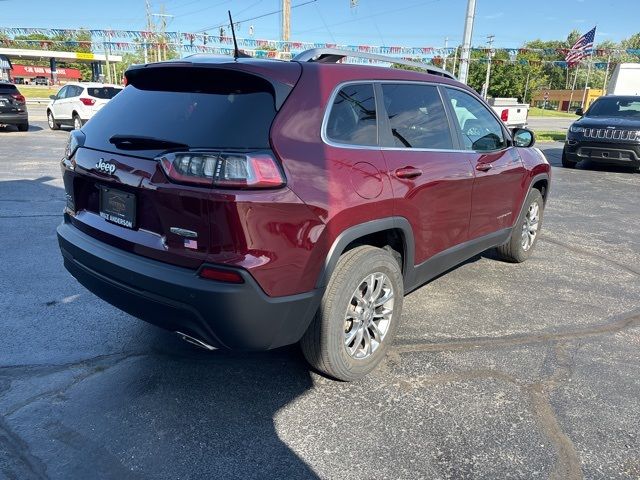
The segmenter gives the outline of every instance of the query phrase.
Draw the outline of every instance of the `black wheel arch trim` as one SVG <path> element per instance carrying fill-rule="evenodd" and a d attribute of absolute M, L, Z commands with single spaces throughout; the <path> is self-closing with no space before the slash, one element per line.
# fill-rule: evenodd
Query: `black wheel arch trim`
<path fill-rule="evenodd" d="M 404 245 L 403 266 L 403 281 L 412 280 L 414 265 L 415 245 L 413 231 L 409 222 L 406 218 L 397 216 L 373 220 L 360 224 L 352 226 L 342 232 L 334 241 L 325 260 L 325 262 L 317 282 L 316 287 L 321 288 L 326 286 L 330 277 L 333 272 L 340 257 L 344 252 L 347 246 L 354 241 L 367 235 L 390 230 L 400 230 L 402 233 L 402 240 Z"/>
<path fill-rule="evenodd" d="M 550 178 L 548 173 L 541 173 L 532 177 L 528 187 L 527 192 L 523 199 L 521 207 L 518 215 L 515 220 L 516 223 L 521 216 L 525 206 L 526 198 L 534 187 L 537 182 L 541 180 L 546 180 L 547 184 L 546 192 L 542 192 L 544 204 L 546 205 L 548 198 L 550 190 Z"/>

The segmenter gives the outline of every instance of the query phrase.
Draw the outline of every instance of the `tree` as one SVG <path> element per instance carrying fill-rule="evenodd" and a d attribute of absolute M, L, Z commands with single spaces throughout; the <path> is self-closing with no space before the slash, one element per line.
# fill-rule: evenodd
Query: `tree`
<path fill-rule="evenodd" d="M 629 38 L 621 41 L 621 47 L 624 49 L 640 49 L 640 32 L 633 35 Z"/>

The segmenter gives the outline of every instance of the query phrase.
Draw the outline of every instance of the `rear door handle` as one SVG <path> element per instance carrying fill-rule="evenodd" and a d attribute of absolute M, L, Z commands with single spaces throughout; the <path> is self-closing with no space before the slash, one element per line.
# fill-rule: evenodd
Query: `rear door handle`
<path fill-rule="evenodd" d="M 478 163 L 476 166 L 476 170 L 481 171 L 487 171 L 493 168 L 493 165 L 490 163 Z"/>
<path fill-rule="evenodd" d="M 399 178 L 411 179 L 422 175 L 422 170 L 414 167 L 409 166 L 407 167 L 400 168 L 395 171 L 395 175 Z"/>

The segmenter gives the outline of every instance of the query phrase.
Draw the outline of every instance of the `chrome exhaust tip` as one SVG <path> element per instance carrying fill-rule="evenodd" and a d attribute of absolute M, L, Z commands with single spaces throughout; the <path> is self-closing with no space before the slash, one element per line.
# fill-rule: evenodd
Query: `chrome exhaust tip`
<path fill-rule="evenodd" d="M 181 332 L 177 331 L 175 333 L 184 341 L 199 347 L 210 351 L 217 350 L 217 348 L 208 344 L 201 340 Z"/>

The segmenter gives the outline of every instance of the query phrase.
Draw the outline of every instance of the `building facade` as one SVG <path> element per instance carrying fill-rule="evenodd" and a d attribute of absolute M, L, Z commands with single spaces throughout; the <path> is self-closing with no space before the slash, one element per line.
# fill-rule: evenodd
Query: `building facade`
<path fill-rule="evenodd" d="M 34 83 L 34 79 L 37 77 L 43 77 L 47 79 L 50 84 L 51 76 L 51 68 L 49 67 L 26 65 L 22 65 L 14 64 L 10 74 L 14 82 L 14 83 L 29 84 Z M 81 80 L 81 74 L 80 70 L 71 68 L 63 68 L 57 67 L 56 71 L 58 83 L 65 83 L 71 81 L 77 81 Z"/>
<path fill-rule="evenodd" d="M 603 89 L 587 88 L 585 93 L 584 89 L 568 90 L 560 90 L 544 89 L 536 92 L 533 96 L 531 102 L 532 106 L 545 109 L 569 112 L 574 111 L 578 108 L 582 107 L 586 110 L 590 106 L 593 101 L 604 94 Z M 584 95 L 584 106 L 582 105 L 583 99 Z"/>

